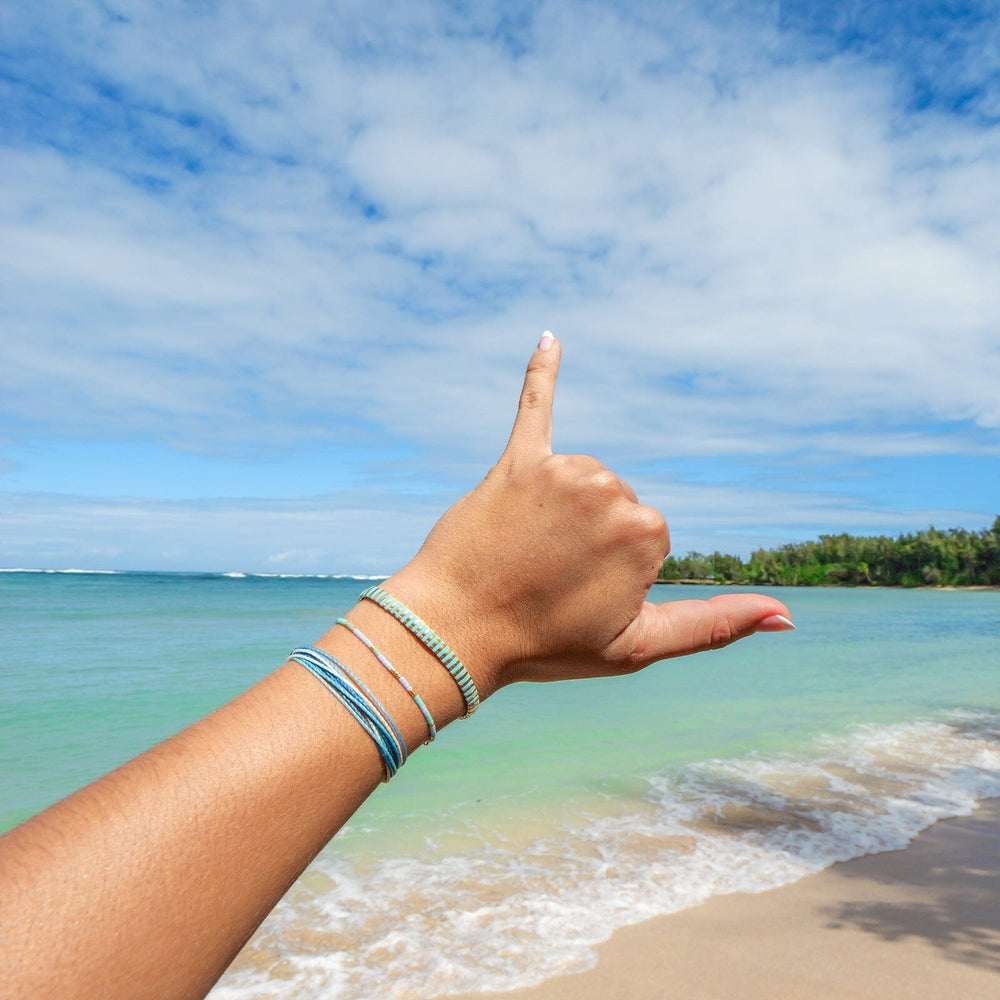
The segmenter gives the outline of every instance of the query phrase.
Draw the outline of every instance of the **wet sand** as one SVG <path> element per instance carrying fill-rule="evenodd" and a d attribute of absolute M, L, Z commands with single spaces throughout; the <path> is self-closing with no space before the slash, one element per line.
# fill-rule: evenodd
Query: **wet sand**
<path fill-rule="evenodd" d="M 998 1000 L 1000 996 L 1000 799 L 985 801 L 973 816 L 943 821 L 921 834 L 907 849 L 875 855 L 840 864 L 788 886 L 761 893 L 714 897 L 701 906 L 623 929 L 598 948 L 597 966 L 585 972 L 557 977 L 538 986 L 501 993 L 462 994 L 463 999 L 496 998 L 507 1000 L 789 1000 Z"/>

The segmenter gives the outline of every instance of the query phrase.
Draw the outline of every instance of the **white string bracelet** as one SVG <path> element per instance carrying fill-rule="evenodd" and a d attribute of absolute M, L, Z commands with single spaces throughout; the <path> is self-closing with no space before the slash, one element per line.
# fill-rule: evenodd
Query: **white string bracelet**
<path fill-rule="evenodd" d="M 425 745 L 431 742 L 435 739 L 437 731 L 434 719 L 420 695 L 415 691 L 406 678 L 402 676 L 382 653 L 355 625 L 345 618 L 338 618 L 336 623 L 346 628 L 364 645 L 370 650 L 385 669 L 389 671 L 413 699 L 423 716 L 427 724 L 429 732 L 429 737 Z"/>

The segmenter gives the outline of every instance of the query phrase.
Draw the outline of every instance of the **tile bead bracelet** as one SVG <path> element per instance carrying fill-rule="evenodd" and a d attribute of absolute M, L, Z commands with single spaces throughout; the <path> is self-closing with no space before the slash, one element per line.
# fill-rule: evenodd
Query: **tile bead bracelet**
<path fill-rule="evenodd" d="M 467 718 L 473 714 L 479 706 L 480 698 L 474 682 L 459 658 L 441 638 L 441 637 L 404 604 L 376 585 L 368 588 L 360 594 L 360 598 L 372 601 L 394 617 L 422 643 L 445 667 L 456 682 L 465 700 L 466 711 L 462 718 Z"/>

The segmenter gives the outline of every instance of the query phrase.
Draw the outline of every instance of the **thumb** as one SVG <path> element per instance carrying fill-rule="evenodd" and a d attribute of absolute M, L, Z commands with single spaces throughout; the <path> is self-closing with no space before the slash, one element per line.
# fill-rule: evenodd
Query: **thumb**
<path fill-rule="evenodd" d="M 647 602 L 633 625 L 635 632 L 634 658 L 644 665 L 659 660 L 722 647 L 757 632 L 794 630 L 787 607 L 775 599 L 757 594 L 722 595 L 705 600 L 686 600 L 656 605 Z"/>
<path fill-rule="evenodd" d="M 505 452 L 529 452 L 551 454 L 553 401 L 561 354 L 561 344 L 546 330 L 528 364 L 514 425 Z"/>

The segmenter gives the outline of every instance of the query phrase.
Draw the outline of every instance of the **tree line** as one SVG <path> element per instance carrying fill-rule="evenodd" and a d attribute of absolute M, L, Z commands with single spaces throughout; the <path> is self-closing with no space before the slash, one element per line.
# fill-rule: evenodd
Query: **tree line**
<path fill-rule="evenodd" d="M 977 585 L 1000 586 L 1000 515 L 991 526 L 978 532 L 959 528 L 940 530 L 933 527 L 911 534 L 902 534 L 894 539 L 887 536 L 820 535 L 818 540 L 786 544 L 776 549 L 757 549 L 746 562 L 741 557 L 715 552 L 710 555 L 694 552 L 682 557 L 667 556 L 659 575 L 660 580 L 784 586 L 972 586 Z"/>

